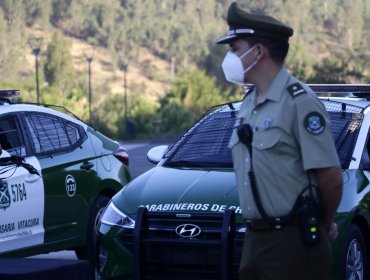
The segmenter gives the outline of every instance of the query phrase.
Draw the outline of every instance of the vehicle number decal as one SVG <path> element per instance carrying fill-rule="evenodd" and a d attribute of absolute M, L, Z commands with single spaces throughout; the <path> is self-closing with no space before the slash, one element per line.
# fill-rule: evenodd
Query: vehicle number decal
<path fill-rule="evenodd" d="M 19 184 L 15 184 L 11 185 L 11 189 L 13 202 L 26 200 L 27 199 L 27 195 L 26 188 L 24 183 L 17 183 Z"/>
<path fill-rule="evenodd" d="M 66 191 L 69 197 L 73 197 L 75 195 L 77 187 L 75 178 L 71 175 L 67 175 L 65 181 Z"/>

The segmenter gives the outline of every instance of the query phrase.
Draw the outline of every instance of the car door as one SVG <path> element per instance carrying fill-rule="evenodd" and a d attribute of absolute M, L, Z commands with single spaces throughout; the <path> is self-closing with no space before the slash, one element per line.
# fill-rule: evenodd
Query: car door
<path fill-rule="evenodd" d="M 82 239 L 85 239 L 87 219 L 89 212 L 89 205 L 91 205 L 94 195 L 93 191 L 98 182 L 94 150 L 82 126 L 69 120 L 63 118 L 52 114 L 35 112 L 27 112 L 23 116 L 28 130 L 32 148 L 35 154 L 38 158 L 42 169 L 45 188 L 45 214 L 44 221 L 46 233 L 45 234 L 45 243 L 65 240 L 72 246 L 78 246 Z"/>
<path fill-rule="evenodd" d="M 26 169 L 8 163 L 4 166 L 0 166 L 0 253 L 26 248 L 44 243 L 44 228 L 43 224 L 44 214 L 44 189 L 42 177 L 38 175 L 29 173 Z M 20 156 L 25 157 L 25 162 L 33 166 L 41 175 L 41 169 L 40 164 L 36 157 L 29 155 L 27 147 L 18 114 L 14 113 L 0 115 L 0 143 L 3 149 L 4 149 L 0 156 L 2 159 L 11 156 Z"/>

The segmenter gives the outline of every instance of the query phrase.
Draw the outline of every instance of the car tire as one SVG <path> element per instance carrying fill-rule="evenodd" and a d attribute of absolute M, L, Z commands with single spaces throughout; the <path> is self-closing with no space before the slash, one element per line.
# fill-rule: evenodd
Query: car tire
<path fill-rule="evenodd" d="M 95 259 L 96 249 L 96 235 L 97 225 L 101 216 L 103 213 L 105 208 L 111 199 L 107 196 L 103 195 L 99 195 L 96 199 L 92 207 L 91 213 L 89 218 L 87 232 L 87 237 L 86 246 L 75 248 L 75 252 L 78 259 L 86 259 L 93 263 L 94 263 Z"/>
<path fill-rule="evenodd" d="M 361 280 L 363 279 L 367 279 L 367 254 L 365 242 L 363 235 L 360 229 L 356 224 L 352 224 L 349 229 L 344 245 L 341 266 L 341 272 L 339 278 L 342 280 L 357 279 Z"/>

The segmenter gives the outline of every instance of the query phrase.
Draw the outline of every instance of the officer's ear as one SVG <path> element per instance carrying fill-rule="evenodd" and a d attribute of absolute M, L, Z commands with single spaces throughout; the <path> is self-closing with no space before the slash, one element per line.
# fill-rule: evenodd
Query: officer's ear
<path fill-rule="evenodd" d="M 259 43 L 257 44 L 256 45 L 257 55 L 257 59 L 260 60 L 265 57 L 270 57 L 270 53 L 268 48 L 264 45 Z"/>
<path fill-rule="evenodd" d="M 255 45 L 257 54 L 257 59 L 259 60 L 264 56 L 266 52 L 268 52 L 267 48 L 263 45 L 259 43 Z"/>

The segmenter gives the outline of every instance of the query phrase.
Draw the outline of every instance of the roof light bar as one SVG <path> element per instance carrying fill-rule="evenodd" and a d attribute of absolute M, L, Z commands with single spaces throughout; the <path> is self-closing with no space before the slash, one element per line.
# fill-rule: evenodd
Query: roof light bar
<path fill-rule="evenodd" d="M 0 98 L 14 98 L 19 96 L 20 92 L 20 90 L 16 89 L 0 89 Z"/>
<path fill-rule="evenodd" d="M 318 94 L 323 93 L 344 93 L 342 94 L 348 93 L 346 94 L 351 93 L 355 95 L 362 95 L 360 94 L 369 95 L 370 93 L 370 84 L 308 84 L 309 87 Z"/>

